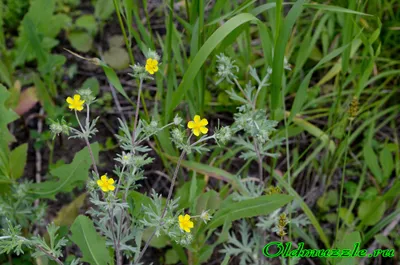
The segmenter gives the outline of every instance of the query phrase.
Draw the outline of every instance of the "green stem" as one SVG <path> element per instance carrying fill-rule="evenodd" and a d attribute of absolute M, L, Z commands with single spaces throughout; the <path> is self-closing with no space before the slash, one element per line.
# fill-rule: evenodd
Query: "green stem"
<path fill-rule="evenodd" d="M 117 1 L 119 0 L 113 0 L 114 6 L 116 11 L 120 26 L 124 39 L 126 47 L 127 48 L 131 64 L 134 65 L 135 62 L 131 47 L 130 46 L 129 42 L 125 29 L 122 19 L 118 2 Z"/>

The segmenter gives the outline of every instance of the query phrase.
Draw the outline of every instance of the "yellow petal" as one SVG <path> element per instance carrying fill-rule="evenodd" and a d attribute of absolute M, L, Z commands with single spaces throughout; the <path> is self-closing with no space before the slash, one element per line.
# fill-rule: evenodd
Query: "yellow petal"
<path fill-rule="evenodd" d="M 69 96 L 66 100 L 67 103 L 71 104 L 73 101 L 74 100 L 70 97 Z"/>
<path fill-rule="evenodd" d="M 77 109 L 75 110 L 79 111 L 82 111 L 83 110 L 83 106 L 79 106 L 75 108 Z"/>
<path fill-rule="evenodd" d="M 190 215 L 186 214 L 184 217 L 184 219 L 185 221 L 189 221 L 190 219 Z"/>
<path fill-rule="evenodd" d="M 200 130 L 198 128 L 194 128 L 192 131 L 195 136 L 199 136 L 200 134 Z"/>
<path fill-rule="evenodd" d="M 69 109 L 73 110 L 74 109 L 74 105 L 70 104 L 69 107 Z"/>
<path fill-rule="evenodd" d="M 189 121 L 188 124 L 188 128 L 190 129 L 194 128 L 195 124 L 193 121 Z"/>
<path fill-rule="evenodd" d="M 153 69 L 154 69 L 154 70 L 156 73 L 159 69 L 157 65 L 155 65 Z"/>
<path fill-rule="evenodd" d="M 194 227 L 194 223 L 189 221 L 187 226 L 190 228 L 193 228 Z"/>
<path fill-rule="evenodd" d="M 201 126 L 205 126 L 209 124 L 208 123 L 207 119 L 202 119 L 200 123 Z"/>
<path fill-rule="evenodd" d="M 194 117 L 194 121 L 196 124 L 200 122 L 201 119 L 199 115 L 195 115 Z"/>
<path fill-rule="evenodd" d="M 101 187 L 103 184 L 104 183 L 100 180 L 97 180 L 98 187 L 99 185 Z"/>
<path fill-rule="evenodd" d="M 191 230 L 187 227 L 184 227 L 183 230 L 189 233 L 190 231 Z"/>
<path fill-rule="evenodd" d="M 181 222 L 184 220 L 184 217 L 181 215 L 180 214 L 178 218 L 180 223 Z"/>
<path fill-rule="evenodd" d="M 111 184 L 111 186 L 114 182 L 114 180 L 115 179 L 112 178 L 108 179 L 108 184 Z"/>
<path fill-rule="evenodd" d="M 152 58 L 148 58 L 146 61 L 146 66 L 151 64 L 153 60 Z"/>
<path fill-rule="evenodd" d="M 77 101 L 79 101 L 81 97 L 79 94 L 75 94 L 74 96 L 74 100 Z"/>
<path fill-rule="evenodd" d="M 108 179 L 106 175 L 102 175 L 101 178 L 101 179 L 103 182 L 107 182 Z"/>
<path fill-rule="evenodd" d="M 108 192 L 108 190 L 106 186 L 103 186 L 101 187 L 102 191 L 107 192 Z"/>
<path fill-rule="evenodd" d="M 208 128 L 204 127 L 200 127 L 200 129 L 201 133 L 206 134 L 208 132 Z"/>
<path fill-rule="evenodd" d="M 115 186 L 111 185 L 109 185 L 108 188 L 110 191 L 114 191 L 115 190 Z"/>

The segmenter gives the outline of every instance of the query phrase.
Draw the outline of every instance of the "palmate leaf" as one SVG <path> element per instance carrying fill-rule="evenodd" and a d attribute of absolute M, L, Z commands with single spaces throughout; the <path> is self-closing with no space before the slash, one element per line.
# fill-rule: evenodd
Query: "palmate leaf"
<path fill-rule="evenodd" d="M 56 194 L 62 192 L 69 192 L 75 187 L 78 182 L 84 182 L 88 177 L 89 168 L 91 167 L 92 163 L 90 155 L 87 147 L 76 153 L 72 163 L 58 167 L 50 172 L 52 176 L 59 178 L 57 181 L 53 180 L 46 181 L 41 183 L 37 183 L 32 185 L 33 189 L 33 193 L 39 197 L 44 198 L 53 198 L 54 200 Z M 96 162 L 98 158 L 99 147 L 98 143 L 92 143 L 91 146 Z"/>
<path fill-rule="evenodd" d="M 110 257 L 109 252 L 106 247 L 106 243 L 105 239 L 96 232 L 93 222 L 86 216 L 81 215 L 76 218 L 74 223 L 72 224 L 71 229 L 72 234 L 70 239 L 79 247 L 82 252 L 83 256 L 82 261 L 90 263 L 92 265 L 105 265 L 109 264 L 111 260 Z"/>

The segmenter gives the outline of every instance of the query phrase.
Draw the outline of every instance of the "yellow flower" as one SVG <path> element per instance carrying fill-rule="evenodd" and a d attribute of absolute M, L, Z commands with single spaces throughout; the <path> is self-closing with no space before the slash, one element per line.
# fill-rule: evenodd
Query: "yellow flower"
<path fill-rule="evenodd" d="M 194 224 L 190 219 L 191 218 L 190 215 L 186 214 L 185 216 L 181 215 L 178 217 L 179 221 L 179 225 L 181 229 L 189 233 L 191 228 L 193 228 Z"/>
<path fill-rule="evenodd" d="M 204 127 L 209 124 L 208 123 L 207 119 L 201 119 L 199 115 L 195 115 L 193 121 L 189 121 L 188 123 L 188 127 L 190 130 L 191 128 L 194 135 L 198 136 L 201 134 L 199 133 L 205 134 L 208 132 L 208 128 Z"/>
<path fill-rule="evenodd" d="M 158 61 L 154 59 L 150 58 L 146 61 L 145 69 L 148 73 L 153 74 L 158 71 L 159 67 L 158 69 Z"/>
<path fill-rule="evenodd" d="M 105 192 L 112 191 L 115 189 L 114 182 L 115 181 L 111 178 L 109 178 L 105 175 L 103 175 L 100 180 L 97 181 L 98 186 Z"/>
<path fill-rule="evenodd" d="M 69 105 L 69 107 L 71 110 L 75 110 L 79 111 L 83 110 L 83 105 L 85 101 L 86 100 L 81 100 L 81 96 L 79 94 L 75 94 L 73 98 L 69 97 L 66 100 L 66 101 Z"/>

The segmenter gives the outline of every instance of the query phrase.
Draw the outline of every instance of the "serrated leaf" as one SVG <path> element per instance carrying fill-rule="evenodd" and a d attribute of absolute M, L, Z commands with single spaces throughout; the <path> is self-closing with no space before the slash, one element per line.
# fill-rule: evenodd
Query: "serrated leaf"
<path fill-rule="evenodd" d="M 108 251 L 106 246 L 106 242 L 104 238 L 97 233 L 93 223 L 88 217 L 81 215 L 76 218 L 74 223 L 72 224 L 71 229 L 72 234 L 70 239 L 79 247 L 82 252 L 83 256 L 82 261 L 87 262 L 93 265 L 106 265 L 110 263 L 111 259 Z"/>
<path fill-rule="evenodd" d="M 76 153 L 72 163 L 65 165 L 61 166 L 50 171 L 50 174 L 59 180 L 51 180 L 40 183 L 33 184 L 32 186 L 34 194 L 42 198 L 54 198 L 57 193 L 62 192 L 70 192 L 75 187 L 77 183 L 82 183 L 86 181 L 88 177 L 89 170 L 92 164 L 91 158 L 87 147 Z M 97 143 L 92 143 L 91 146 L 96 162 L 98 158 L 99 144 Z"/>
<path fill-rule="evenodd" d="M 27 156 L 28 144 L 26 143 L 19 146 L 10 152 L 10 159 L 9 157 L 10 165 L 10 174 L 13 179 L 18 179 L 23 175 L 25 166 L 26 164 Z"/>

